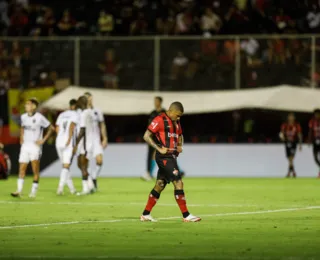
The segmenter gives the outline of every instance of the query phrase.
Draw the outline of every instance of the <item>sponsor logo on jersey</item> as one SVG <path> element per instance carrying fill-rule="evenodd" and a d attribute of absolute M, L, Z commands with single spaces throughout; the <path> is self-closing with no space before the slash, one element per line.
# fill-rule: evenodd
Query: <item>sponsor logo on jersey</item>
<path fill-rule="evenodd" d="M 178 138 L 178 134 L 174 133 L 168 133 L 168 137 L 171 138 L 171 137 Z"/>

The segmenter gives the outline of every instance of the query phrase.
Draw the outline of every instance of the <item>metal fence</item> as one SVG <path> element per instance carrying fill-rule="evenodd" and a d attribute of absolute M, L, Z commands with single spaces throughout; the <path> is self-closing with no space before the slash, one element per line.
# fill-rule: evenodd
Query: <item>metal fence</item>
<path fill-rule="evenodd" d="M 85 37 L 67 38 L 6 38 L 0 39 L 0 80 L 4 77 L 9 77 L 12 85 L 19 85 L 26 87 L 36 81 L 36 84 L 45 84 L 44 78 L 40 76 L 42 72 L 55 75 L 59 78 L 69 78 L 73 84 L 83 86 L 115 89 L 175 91 L 184 90 L 210 90 L 233 89 L 262 87 L 286 84 L 309 87 L 317 87 L 320 83 L 320 37 L 309 35 L 304 36 L 292 35 L 270 36 L 259 35 L 246 37 L 230 36 L 223 36 L 209 38 L 197 37 L 151 37 L 89 38 Z"/>

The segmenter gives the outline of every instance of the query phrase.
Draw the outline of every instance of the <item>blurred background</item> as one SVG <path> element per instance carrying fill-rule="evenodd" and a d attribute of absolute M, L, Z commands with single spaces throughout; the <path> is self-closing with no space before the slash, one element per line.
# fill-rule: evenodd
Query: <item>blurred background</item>
<path fill-rule="evenodd" d="M 239 90 L 287 85 L 305 88 L 318 88 L 320 83 L 320 10 L 319 0 L 127 0 L 77 0 L 76 5 L 71 1 L 37 0 L 0 0 L 0 109 L 0 142 L 7 144 L 18 144 L 19 117 L 23 109 L 23 103 L 26 97 L 35 96 L 44 101 L 72 85 L 84 87 L 86 91 L 94 88 L 114 90 L 153 91 L 174 91 L 178 93 L 189 92 L 195 95 L 200 91 Z M 189 143 L 277 143 L 281 123 L 286 119 L 287 112 L 274 109 L 241 109 L 233 111 L 186 115 L 183 119 L 185 141 Z M 153 108 L 153 99 L 150 99 L 150 111 L 135 115 L 106 115 L 110 143 L 141 143 L 143 134 L 148 122 L 148 114 Z M 294 111 L 306 137 L 312 112 L 299 111 Z M 44 108 L 42 112 L 54 123 L 59 111 Z"/>

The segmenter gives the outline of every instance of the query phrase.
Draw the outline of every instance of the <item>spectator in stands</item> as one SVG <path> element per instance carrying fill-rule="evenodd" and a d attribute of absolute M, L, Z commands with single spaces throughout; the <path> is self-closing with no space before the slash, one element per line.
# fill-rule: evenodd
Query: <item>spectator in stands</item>
<path fill-rule="evenodd" d="M 9 89 L 10 88 L 10 84 L 8 75 L 8 71 L 7 70 L 4 70 L 0 71 L 0 95 L 4 95 Z"/>
<path fill-rule="evenodd" d="M 318 6 L 317 5 L 313 5 L 311 10 L 307 13 L 307 17 L 306 17 L 308 24 L 310 33 L 319 33 L 320 29 L 320 11 Z"/>
<path fill-rule="evenodd" d="M 260 48 L 259 42 L 256 39 L 252 38 L 248 38 L 250 39 L 242 40 L 240 45 L 241 49 L 245 55 L 245 56 L 247 60 L 247 65 L 250 66 L 260 65 L 261 62 L 260 61 L 258 57 L 259 48 Z"/>
<path fill-rule="evenodd" d="M 173 60 L 171 71 L 171 78 L 172 80 L 176 80 L 184 76 L 186 68 L 189 62 L 187 57 L 185 57 L 184 53 L 181 51 L 180 50 L 177 54 L 177 55 Z"/>
<path fill-rule="evenodd" d="M 8 51 L 5 47 L 2 41 L 0 41 L 0 69 L 7 69 L 8 63 Z"/>
<path fill-rule="evenodd" d="M 209 35 L 213 34 L 217 34 L 219 32 L 222 25 L 222 23 L 220 17 L 213 12 L 211 8 L 207 8 L 206 7 L 205 12 L 201 19 L 201 28 L 203 33 Z"/>
<path fill-rule="evenodd" d="M 284 11 L 281 7 L 281 9 L 279 9 L 279 13 L 275 16 L 275 22 L 279 30 L 283 32 L 289 25 L 291 20 L 292 20 L 290 16 L 284 13 Z"/>
<path fill-rule="evenodd" d="M 111 35 L 113 30 L 114 30 L 114 20 L 113 15 L 102 10 L 100 13 L 97 24 L 98 28 L 98 35 L 106 36 L 107 35 Z"/>
<path fill-rule="evenodd" d="M 11 53 L 10 57 L 13 63 L 13 66 L 17 68 L 20 68 L 21 62 L 21 57 L 22 55 L 20 45 L 18 41 L 14 41 L 13 43 L 12 41 L 12 46 Z"/>
<path fill-rule="evenodd" d="M 54 27 L 55 29 L 56 20 L 54 16 L 53 10 L 51 8 L 47 8 L 44 15 L 43 20 L 43 24 L 41 32 L 42 37 L 43 36 L 53 36 L 54 34 Z"/>
<path fill-rule="evenodd" d="M 118 89 L 118 80 L 119 82 L 118 76 L 118 72 L 120 68 L 120 63 L 117 62 L 115 58 L 114 50 L 112 49 L 108 49 L 105 53 L 105 59 L 104 64 L 99 64 L 99 68 L 103 73 L 103 80 L 105 88 L 110 89 Z"/>
<path fill-rule="evenodd" d="M 71 16 L 69 10 L 65 10 L 61 19 L 58 23 L 57 28 L 58 26 L 58 34 L 61 36 L 69 36 L 73 34 L 74 32 L 76 22 L 75 21 Z"/>
<path fill-rule="evenodd" d="M 143 13 L 141 12 L 139 12 L 137 19 L 132 22 L 130 26 L 130 34 L 133 35 L 146 35 L 147 33 L 148 25 L 147 21 L 146 21 Z"/>
<path fill-rule="evenodd" d="M 198 52 L 194 52 L 196 53 L 193 53 L 192 57 L 189 62 L 186 68 L 186 70 L 185 75 L 187 79 L 193 79 L 196 75 L 200 68 L 201 63 L 200 58 L 201 58 L 199 53 Z"/>
<path fill-rule="evenodd" d="M 176 18 L 176 34 L 185 35 L 189 34 L 193 34 L 194 30 L 194 18 L 190 10 L 186 10 L 186 11 L 179 13 Z"/>
<path fill-rule="evenodd" d="M 22 80 L 22 84 L 23 88 L 27 88 L 29 85 L 29 83 L 31 75 L 31 67 L 32 65 L 30 52 L 31 52 L 30 48 L 26 47 L 27 48 L 24 48 L 23 54 L 21 58 L 21 64 Z"/>
<path fill-rule="evenodd" d="M 6 33 L 6 29 L 8 28 L 10 24 L 10 20 L 8 16 L 8 14 L 9 6 L 7 1 L 0 1 L 0 30 L 1 34 L 2 34 Z"/>
<path fill-rule="evenodd" d="M 298 39 L 289 39 L 288 43 L 288 47 L 287 54 L 288 58 L 292 58 L 293 62 L 294 60 L 295 65 L 300 65 L 301 63 L 302 56 L 304 55 L 307 48 L 302 40 Z"/>
<path fill-rule="evenodd" d="M 169 35 L 173 35 L 175 32 L 175 14 L 173 10 L 171 9 L 168 10 L 168 15 L 164 15 L 158 18 L 157 17 L 156 26 L 157 34 Z"/>
<path fill-rule="evenodd" d="M 17 6 L 16 6 L 11 17 L 10 16 L 10 21 L 9 36 L 21 36 L 26 35 L 26 32 L 29 21 L 29 19 L 25 12 L 21 7 Z"/>
<path fill-rule="evenodd" d="M 20 68 L 14 67 L 10 69 L 10 88 L 17 88 L 15 89 L 21 88 L 21 72 Z"/>

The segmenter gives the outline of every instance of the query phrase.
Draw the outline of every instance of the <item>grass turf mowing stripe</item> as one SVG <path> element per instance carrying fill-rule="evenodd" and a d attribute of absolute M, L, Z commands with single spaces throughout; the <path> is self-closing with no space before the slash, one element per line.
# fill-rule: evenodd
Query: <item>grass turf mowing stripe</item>
<path fill-rule="evenodd" d="M 67 225 L 80 224 L 101 223 L 111 223 L 129 221 L 137 221 L 140 219 L 136 218 L 138 219 L 120 219 L 108 220 L 86 221 L 81 221 L 59 222 L 52 223 L 32 224 L 21 225 L 11 226 L 0 226 L 0 229 L 14 229 L 18 228 L 39 227 L 45 227 L 57 225 Z M 243 215 L 264 214 L 274 213 L 281 212 L 298 211 L 307 210 L 320 209 L 320 206 L 308 206 L 310 207 L 294 208 L 289 208 L 272 210 L 250 211 L 244 212 L 222 213 L 203 215 L 200 217 L 213 217 L 228 216 Z M 176 217 L 169 217 L 159 218 L 156 220 L 165 220 L 180 219 L 183 217 L 179 216 L 181 217 L 174 216 Z"/>

